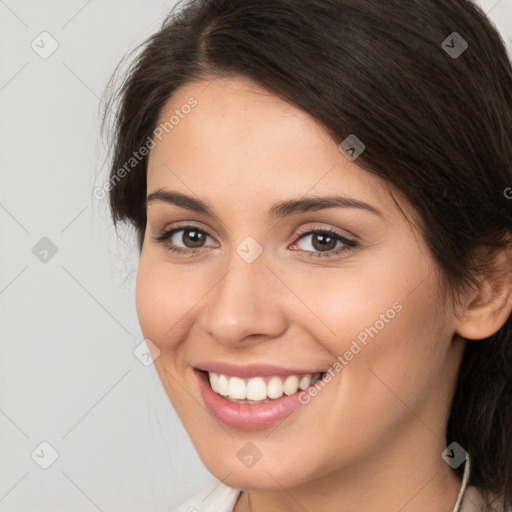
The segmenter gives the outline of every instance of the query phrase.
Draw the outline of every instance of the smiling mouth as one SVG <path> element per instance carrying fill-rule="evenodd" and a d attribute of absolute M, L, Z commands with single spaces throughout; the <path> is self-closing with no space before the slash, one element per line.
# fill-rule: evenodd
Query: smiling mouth
<path fill-rule="evenodd" d="M 206 372 L 209 384 L 213 392 L 234 403 L 246 404 L 250 405 L 267 403 L 280 398 L 284 395 L 291 396 L 300 391 L 304 391 L 321 379 L 324 374 L 320 372 L 300 375 L 274 376 L 264 376 L 249 378 L 244 378 L 213 372 Z"/>

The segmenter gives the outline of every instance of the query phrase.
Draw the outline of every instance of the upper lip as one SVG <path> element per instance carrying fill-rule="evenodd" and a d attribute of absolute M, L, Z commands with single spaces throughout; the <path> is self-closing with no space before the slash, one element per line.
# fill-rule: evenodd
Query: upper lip
<path fill-rule="evenodd" d="M 196 364 L 195 368 L 204 371 L 217 373 L 229 376 L 235 376 L 244 378 L 248 378 L 262 376 L 277 376 L 300 375 L 308 374 L 323 373 L 325 370 L 300 369 L 296 368 L 295 369 L 263 364 L 250 364 L 240 365 L 218 361 L 207 361 Z"/>

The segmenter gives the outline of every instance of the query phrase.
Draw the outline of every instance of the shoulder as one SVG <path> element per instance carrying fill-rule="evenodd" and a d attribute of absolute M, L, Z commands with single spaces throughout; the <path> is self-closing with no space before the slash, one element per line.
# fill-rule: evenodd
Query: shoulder
<path fill-rule="evenodd" d="M 240 490 L 234 489 L 227 486 L 218 480 L 215 480 L 190 499 L 172 512 L 232 512 L 236 502 L 240 494 Z"/>
<path fill-rule="evenodd" d="M 486 508 L 484 500 L 481 491 L 477 487 L 473 486 L 469 486 L 466 491 L 464 497 L 460 511 L 461 512 L 512 512 L 512 508 L 509 508 L 505 511 L 503 507 L 493 506 L 490 510 Z"/>
<path fill-rule="evenodd" d="M 477 487 L 473 486 L 469 486 L 466 490 L 460 511 L 461 512 L 485 512 L 483 497 Z"/>

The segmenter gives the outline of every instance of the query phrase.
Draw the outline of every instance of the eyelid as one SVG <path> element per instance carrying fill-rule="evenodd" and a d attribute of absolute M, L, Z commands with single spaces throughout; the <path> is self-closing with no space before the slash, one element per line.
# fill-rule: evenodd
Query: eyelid
<path fill-rule="evenodd" d="M 164 242 L 171 238 L 175 233 L 179 231 L 196 230 L 204 234 L 211 239 L 216 241 L 214 237 L 210 234 L 208 229 L 196 225 L 191 221 L 183 221 L 171 225 L 171 226 L 163 228 L 162 230 L 159 230 L 159 234 L 152 236 L 153 240 L 157 242 Z M 194 249 L 188 248 L 182 250 L 191 252 L 198 251 L 204 249 L 204 247 Z M 218 248 L 218 242 L 216 242 L 217 246 Z"/>
<path fill-rule="evenodd" d="M 208 233 L 210 228 L 204 227 L 199 222 L 195 221 L 178 221 L 168 224 L 166 224 L 164 228 L 159 231 L 164 232 L 168 232 L 180 228 L 195 228 L 199 230 L 204 231 Z"/>
<path fill-rule="evenodd" d="M 335 234 L 341 238 L 355 243 L 359 240 L 358 236 L 346 230 L 342 230 L 338 228 L 333 227 L 324 225 L 307 225 L 306 227 L 300 228 L 296 233 L 296 239 L 300 238 L 304 234 L 314 232 L 330 232 Z M 346 231 L 347 235 L 343 233 Z"/>

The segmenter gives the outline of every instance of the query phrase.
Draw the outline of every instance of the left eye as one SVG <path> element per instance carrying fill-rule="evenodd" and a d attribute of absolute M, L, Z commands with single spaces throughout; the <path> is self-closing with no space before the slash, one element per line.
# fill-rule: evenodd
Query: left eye
<path fill-rule="evenodd" d="M 354 241 L 348 239 L 333 231 L 327 230 L 312 230 L 300 235 L 298 241 L 294 243 L 294 246 L 299 246 L 300 242 L 303 242 L 302 247 L 298 247 L 303 251 L 315 256 L 319 253 L 325 253 L 326 256 L 338 253 L 351 248 L 357 245 Z"/>

